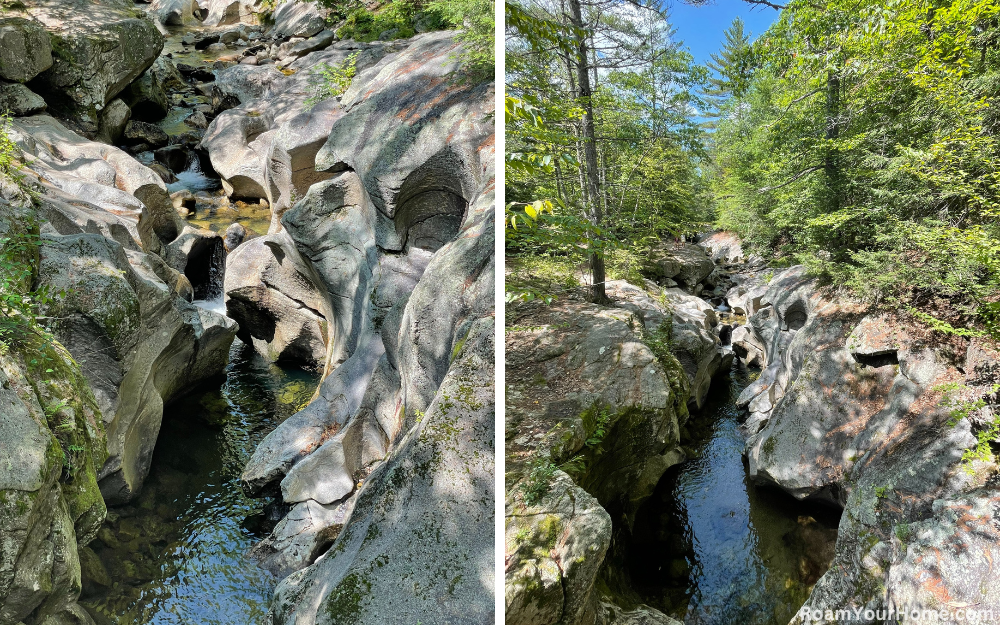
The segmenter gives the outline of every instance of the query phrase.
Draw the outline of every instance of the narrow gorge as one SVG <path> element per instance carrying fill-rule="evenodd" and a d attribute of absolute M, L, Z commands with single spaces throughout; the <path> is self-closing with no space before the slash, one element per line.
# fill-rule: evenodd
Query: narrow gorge
<path fill-rule="evenodd" d="M 413 29 L 354 40 L 326 8 L 294 0 L 276 4 L 243 0 L 27 0 L 0 4 L 0 108 L 8 113 L 0 129 L 0 212 L 6 287 L 25 307 L 6 313 L 3 329 L 0 447 L 0 624 L 211 623 L 484 623 L 493 621 L 494 399 L 494 84 L 466 70 L 462 33 L 416 19 Z M 351 78 L 337 96 L 323 89 L 330 68 L 350 68 Z"/>
<path fill-rule="evenodd" d="M 758 257 L 745 257 L 739 239 L 728 232 L 700 236 L 699 244 L 663 242 L 643 261 L 641 285 L 619 280 L 606 282 L 610 305 L 588 304 L 585 287 L 569 288 L 556 300 L 507 303 L 505 600 L 507 624 L 648 624 L 896 622 L 899 610 L 935 612 L 968 608 L 1000 610 L 992 562 L 1000 553 L 996 463 L 975 451 L 986 439 L 999 402 L 1000 354 L 987 337 L 944 337 L 904 312 L 890 313 L 823 286 L 801 266 L 773 267 Z"/>

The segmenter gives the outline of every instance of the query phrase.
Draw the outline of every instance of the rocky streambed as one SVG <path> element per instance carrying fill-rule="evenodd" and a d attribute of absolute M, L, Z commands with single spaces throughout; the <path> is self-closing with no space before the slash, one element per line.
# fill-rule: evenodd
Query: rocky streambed
<path fill-rule="evenodd" d="M 330 623 L 493 622 L 493 375 L 494 85 L 466 79 L 456 32 L 428 32 L 408 39 L 367 43 L 338 40 L 314 4 L 281 2 L 263 25 L 264 6 L 242 0 L 133 4 L 119 0 L 28 0 L 0 16 L 0 93 L 14 117 L 5 129 L 19 171 L 0 171 L 0 232 L 25 238 L 30 279 L 18 289 L 50 288 L 52 337 L 40 346 L 14 341 L 0 356 L 6 378 L 0 500 L 0 623 L 211 622 Z M 355 58 L 357 74 L 345 94 L 313 103 L 311 68 Z"/>
<path fill-rule="evenodd" d="M 717 232 L 692 245 L 665 244 L 648 257 L 643 285 L 609 282 L 610 308 L 567 299 L 550 307 L 516 305 L 508 313 L 506 593 L 507 623 L 833 623 L 847 610 L 863 623 L 883 622 L 890 609 L 967 615 L 968 610 L 998 610 L 992 564 L 997 553 L 995 441 L 991 439 L 997 412 L 1000 368 L 996 345 L 986 336 L 959 338 L 936 333 L 903 312 L 879 310 L 823 288 L 800 267 L 770 268 L 760 259 L 744 259 L 738 238 Z"/>

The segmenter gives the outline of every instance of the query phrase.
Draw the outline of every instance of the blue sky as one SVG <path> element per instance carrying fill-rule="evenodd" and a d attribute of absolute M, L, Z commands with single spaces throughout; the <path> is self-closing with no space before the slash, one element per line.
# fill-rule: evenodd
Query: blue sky
<path fill-rule="evenodd" d="M 715 0 L 714 4 L 699 7 L 691 6 L 678 2 L 673 2 L 670 11 L 670 21 L 676 30 L 676 37 L 681 40 L 692 53 L 697 63 L 704 64 L 710 59 L 709 55 L 718 51 L 724 39 L 724 32 L 731 24 L 734 18 L 741 17 L 745 24 L 745 28 L 752 33 L 752 39 L 762 34 L 779 15 L 778 11 L 767 7 L 756 7 L 740 0 Z"/>

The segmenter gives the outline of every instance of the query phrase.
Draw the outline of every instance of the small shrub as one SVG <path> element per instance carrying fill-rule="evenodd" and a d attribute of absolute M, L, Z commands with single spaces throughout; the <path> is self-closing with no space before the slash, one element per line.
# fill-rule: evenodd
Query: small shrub
<path fill-rule="evenodd" d="M 326 99 L 342 95 L 350 86 L 356 74 L 356 64 L 358 53 L 354 53 L 346 58 L 343 62 L 338 64 L 320 63 L 312 68 L 309 83 L 312 94 L 304 101 L 307 107 L 315 106 L 319 102 Z"/>

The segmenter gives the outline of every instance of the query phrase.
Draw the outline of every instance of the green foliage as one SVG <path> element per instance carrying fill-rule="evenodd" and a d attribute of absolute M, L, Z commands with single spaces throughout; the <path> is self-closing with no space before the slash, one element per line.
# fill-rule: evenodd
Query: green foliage
<path fill-rule="evenodd" d="M 932 387 L 931 391 L 943 393 L 940 405 L 949 410 L 948 425 L 954 426 L 964 419 L 968 419 L 990 403 L 996 404 L 996 397 L 1000 390 L 1000 384 L 994 384 L 983 397 L 968 399 L 961 398 L 971 389 L 961 384 L 953 382 Z M 996 414 L 976 431 L 976 444 L 963 452 L 962 461 L 964 470 L 969 474 L 974 473 L 974 461 L 991 462 L 996 459 L 992 446 L 1000 442 L 1000 414 Z"/>
<path fill-rule="evenodd" d="M 717 53 L 712 53 L 706 67 L 714 73 L 708 80 L 706 94 L 712 99 L 714 106 L 719 107 L 731 97 L 741 97 L 745 95 L 750 86 L 754 66 L 753 51 L 749 35 L 744 29 L 744 22 L 738 16 L 726 31 L 722 49 Z"/>
<path fill-rule="evenodd" d="M 494 0 L 393 0 L 373 10 L 354 0 L 320 0 L 320 4 L 331 9 L 330 21 L 341 24 L 336 32 L 339 38 L 367 42 L 382 38 L 387 40 L 413 37 L 419 30 L 424 31 L 462 29 L 457 38 L 465 44 L 462 51 L 463 69 L 476 80 L 489 79 L 493 74 L 495 61 L 494 54 Z"/>
<path fill-rule="evenodd" d="M 669 312 L 664 317 L 663 321 L 651 331 L 645 331 L 642 338 L 644 343 L 646 344 L 661 363 L 669 363 L 673 357 L 672 350 L 674 342 L 673 335 L 673 317 Z"/>
<path fill-rule="evenodd" d="M 523 493 L 526 505 L 535 505 L 548 493 L 551 482 L 558 468 L 551 460 L 547 458 L 538 457 L 529 465 L 527 479 L 522 483 L 520 487 Z"/>
<path fill-rule="evenodd" d="M 764 255 L 783 254 L 835 285 L 847 287 L 866 300 L 891 306 L 914 305 L 944 296 L 960 314 L 996 328 L 996 304 L 1000 288 L 1000 115 L 990 103 L 1000 96 L 1000 6 L 993 0 L 885 0 L 860 4 L 843 0 L 791 1 L 776 23 L 750 47 L 750 80 L 746 90 L 734 89 L 721 110 L 710 173 L 719 226 L 739 232 L 746 247 Z"/>
<path fill-rule="evenodd" d="M 358 53 L 354 53 L 338 64 L 320 63 L 310 69 L 309 84 L 311 94 L 305 101 L 306 106 L 310 108 L 314 106 L 319 102 L 326 99 L 342 95 L 350 86 L 352 81 L 356 74 L 356 65 Z"/>
<path fill-rule="evenodd" d="M 704 135 L 693 115 L 705 104 L 698 93 L 708 75 L 705 69 L 694 64 L 690 54 L 673 42 L 665 12 L 655 3 L 599 9 L 587 4 L 584 28 L 575 27 L 569 16 L 552 4 L 507 2 L 506 11 L 507 28 L 506 191 L 509 201 L 506 240 L 507 256 L 562 254 L 576 258 L 594 257 L 615 264 L 611 273 L 637 278 L 634 265 L 620 250 L 634 250 L 643 238 L 659 239 L 702 229 L 709 216 L 708 188 L 702 176 Z M 589 71 L 593 94 L 588 98 L 579 95 L 577 63 L 581 39 L 591 50 L 598 40 L 606 43 Z M 597 157 L 597 195 L 590 198 L 589 182 L 593 169 L 583 156 L 591 139 L 584 139 L 588 106 L 592 109 Z M 537 210 L 539 201 L 552 210 Z"/>

